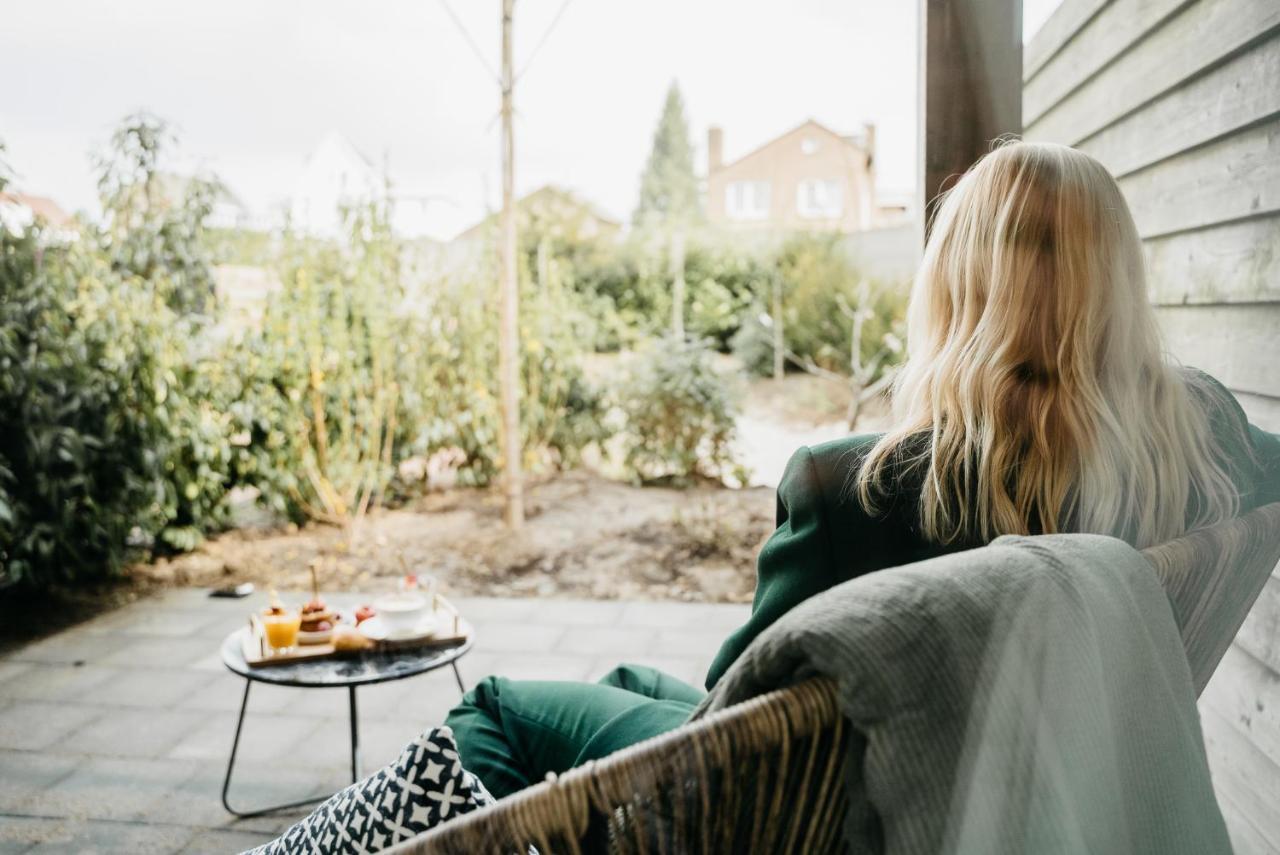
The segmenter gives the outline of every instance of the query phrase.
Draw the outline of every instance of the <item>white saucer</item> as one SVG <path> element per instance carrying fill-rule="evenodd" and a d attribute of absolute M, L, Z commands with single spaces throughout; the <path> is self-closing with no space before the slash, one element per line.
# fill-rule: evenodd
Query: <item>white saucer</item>
<path fill-rule="evenodd" d="M 413 628 L 390 633 L 382 617 L 378 615 L 369 618 L 361 622 L 358 627 L 359 631 L 366 637 L 376 641 L 390 640 L 395 641 L 415 640 L 428 638 L 435 634 L 437 627 L 437 620 L 434 613 L 427 613 Z"/>

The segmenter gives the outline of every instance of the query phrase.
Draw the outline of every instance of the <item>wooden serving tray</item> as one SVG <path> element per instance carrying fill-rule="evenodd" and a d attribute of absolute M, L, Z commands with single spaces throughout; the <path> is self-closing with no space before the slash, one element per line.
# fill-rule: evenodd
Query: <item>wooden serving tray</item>
<path fill-rule="evenodd" d="M 454 606 L 442 597 L 437 597 L 437 614 L 442 624 L 441 629 L 431 636 L 417 639 L 372 641 L 373 646 L 363 650 L 337 651 L 332 643 L 298 645 L 285 653 L 275 653 L 265 642 L 262 623 L 252 615 L 248 629 L 242 633 L 242 651 L 247 664 L 252 667 L 260 667 L 289 664 L 370 652 L 441 648 L 456 646 L 468 640 L 474 634 L 471 625 L 461 617 Z"/>

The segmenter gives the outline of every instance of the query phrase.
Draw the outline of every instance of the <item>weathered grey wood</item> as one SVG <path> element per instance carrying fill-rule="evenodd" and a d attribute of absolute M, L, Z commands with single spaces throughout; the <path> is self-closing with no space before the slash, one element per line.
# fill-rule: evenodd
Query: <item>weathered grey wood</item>
<path fill-rule="evenodd" d="M 1149 292 L 1152 301 L 1158 305 L 1171 305 L 1215 303 L 1267 302 L 1280 300 L 1280 214 L 1264 218 L 1238 221 L 1191 232 L 1178 233 L 1148 240 L 1145 244 L 1149 269 Z"/>
<path fill-rule="evenodd" d="M 1234 724 L 1215 710 L 1202 707 L 1202 724 L 1215 791 L 1225 795 L 1239 810 L 1227 820 L 1234 824 L 1243 821 L 1249 822 L 1268 848 L 1263 851 L 1274 853 L 1280 850 L 1280 827 L 1275 823 L 1276 805 L 1280 804 L 1280 767 L 1256 750 Z"/>
<path fill-rule="evenodd" d="M 1236 637 L 1234 644 L 1274 672 L 1280 673 L 1280 578 L 1274 574 L 1268 580 Z"/>
<path fill-rule="evenodd" d="M 1058 5 L 1041 27 L 1024 47 L 1023 80 L 1029 81 L 1068 43 L 1070 39 L 1096 15 L 1109 4 L 1112 0 L 1067 0 Z"/>
<path fill-rule="evenodd" d="M 1200 709 L 1210 708 L 1235 723 L 1244 737 L 1275 764 L 1280 767 L 1280 675 L 1236 645 L 1226 652 L 1200 699 Z"/>
<path fill-rule="evenodd" d="M 1169 349 L 1182 363 L 1206 370 L 1233 391 L 1280 398 L 1280 303 L 1235 305 L 1158 307 L 1156 311 Z"/>
<path fill-rule="evenodd" d="M 930 212 L 930 205 L 942 189 L 990 149 L 992 141 L 1001 135 L 1021 133 L 1021 0 L 920 0 L 919 47 L 920 71 L 919 76 L 920 98 L 918 191 L 920 210 Z"/>
<path fill-rule="evenodd" d="M 1172 14 L 1187 4 L 1189 0 L 1125 0 L 1107 5 L 1083 28 L 1025 85 L 1023 104 L 1024 120 L 1029 126 L 1102 68 L 1129 49 L 1141 49 L 1136 43 Z"/>
<path fill-rule="evenodd" d="M 1234 855 L 1275 855 L 1275 851 L 1242 808 L 1225 793 L 1219 791 L 1215 793 L 1226 824 Z"/>
<path fill-rule="evenodd" d="M 1193 76 L 1280 24 L 1280 4 L 1272 0 L 1201 0 L 1168 21 L 1133 50 L 1128 51 L 1026 128 L 1026 138 L 1048 140 L 1075 145 L 1085 140 L 1134 109 Z"/>
<path fill-rule="evenodd" d="M 1120 180 L 1120 185 L 1129 203 L 1140 234 L 1146 238 L 1280 210 L 1280 118 L 1169 159 Z"/>
<path fill-rule="evenodd" d="M 1258 44 L 1222 65 L 1176 89 L 1102 130 L 1079 146 L 1105 164 L 1113 174 L 1121 177 L 1192 147 L 1220 137 L 1249 124 L 1280 113 L 1280 38 L 1279 34 Z"/>
<path fill-rule="evenodd" d="M 1274 397 L 1238 392 L 1236 396 L 1251 423 L 1262 429 L 1275 433 L 1280 433 L 1280 397 Z M 1276 666 L 1280 669 L 1280 663 Z"/>

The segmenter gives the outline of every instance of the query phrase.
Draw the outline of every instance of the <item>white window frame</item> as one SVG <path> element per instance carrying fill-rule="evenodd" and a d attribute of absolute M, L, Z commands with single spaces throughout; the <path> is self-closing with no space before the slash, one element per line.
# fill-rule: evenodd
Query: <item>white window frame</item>
<path fill-rule="evenodd" d="M 730 182 L 725 186 L 725 209 L 727 218 L 740 221 L 765 220 L 769 218 L 771 206 L 771 186 L 769 181 L 761 180 L 739 180 Z"/>
<path fill-rule="evenodd" d="M 838 219 L 844 215 L 844 188 L 840 181 L 833 179 L 805 179 L 797 182 L 796 195 L 796 209 L 798 216 L 804 219 Z"/>

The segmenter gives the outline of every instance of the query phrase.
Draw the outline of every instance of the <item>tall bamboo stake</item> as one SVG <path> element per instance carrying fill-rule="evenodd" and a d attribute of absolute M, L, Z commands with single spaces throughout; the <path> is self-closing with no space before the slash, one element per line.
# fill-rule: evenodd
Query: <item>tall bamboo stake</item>
<path fill-rule="evenodd" d="M 502 440 L 504 464 L 505 520 L 512 529 L 523 525 L 522 445 L 520 432 L 519 397 L 517 242 L 513 179 L 514 153 L 512 103 L 514 81 L 512 64 L 512 27 L 514 0 L 502 0 L 502 89 L 501 112 L 502 134 L 502 183 L 503 203 L 501 219 L 501 299 L 499 344 Z"/>

